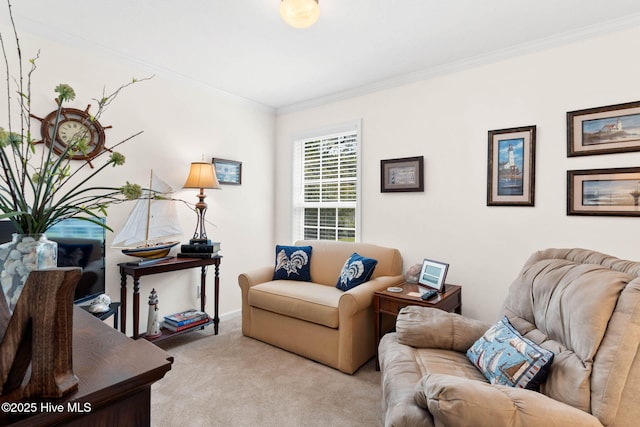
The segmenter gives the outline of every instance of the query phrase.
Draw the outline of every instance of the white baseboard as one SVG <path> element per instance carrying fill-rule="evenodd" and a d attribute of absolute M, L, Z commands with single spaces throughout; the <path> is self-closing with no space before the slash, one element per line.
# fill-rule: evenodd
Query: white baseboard
<path fill-rule="evenodd" d="M 238 309 L 233 311 L 225 313 L 219 316 L 221 321 L 228 320 L 241 316 L 241 309 Z"/>

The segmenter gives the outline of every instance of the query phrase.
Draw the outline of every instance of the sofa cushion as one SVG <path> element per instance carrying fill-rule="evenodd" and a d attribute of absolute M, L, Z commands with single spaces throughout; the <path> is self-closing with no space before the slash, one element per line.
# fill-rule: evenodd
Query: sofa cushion
<path fill-rule="evenodd" d="M 313 246 L 313 262 L 311 266 L 312 282 L 334 287 L 346 260 L 355 252 L 363 256 L 376 259 L 378 262 L 370 279 L 386 276 L 402 276 L 402 257 L 398 249 L 384 247 L 371 244 L 334 241 L 310 240 L 301 240 L 293 243 L 298 246 Z M 401 283 L 404 277 L 398 277 L 399 281 L 394 283 Z"/>
<path fill-rule="evenodd" d="M 534 390 L 538 390 L 540 383 L 544 382 L 549 372 L 554 355 L 551 351 L 544 349 L 533 342 L 523 337 L 519 333 L 510 323 L 505 315 L 466 351 L 467 356 L 492 384 L 499 384 Z"/>
<path fill-rule="evenodd" d="M 278 280 L 267 282 L 251 287 L 248 294 L 248 305 L 254 307 L 333 328 L 338 328 L 338 304 L 343 292 L 334 287 L 308 282 L 296 282 L 285 280 Z"/>
<path fill-rule="evenodd" d="M 290 246 L 276 245 L 276 255 L 274 272 L 273 276 L 273 280 L 284 280 L 307 281 L 311 281 L 310 268 L 312 250 L 312 246 Z"/>
<path fill-rule="evenodd" d="M 364 257 L 354 252 L 346 261 L 337 282 L 336 287 L 343 291 L 347 291 L 369 280 L 372 275 L 377 263 L 376 259 Z"/>

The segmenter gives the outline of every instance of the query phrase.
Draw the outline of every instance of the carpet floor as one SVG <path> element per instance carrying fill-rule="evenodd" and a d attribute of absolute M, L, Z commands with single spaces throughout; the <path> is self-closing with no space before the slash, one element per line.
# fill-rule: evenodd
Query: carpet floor
<path fill-rule="evenodd" d="M 375 368 L 375 360 L 370 360 L 353 375 L 349 375 L 251 338 L 244 337 L 241 332 L 241 317 L 237 316 L 220 323 L 219 335 L 214 335 L 212 326 L 158 344 L 175 358 L 172 368 L 163 379 L 152 386 L 151 408 L 152 426 L 162 427 L 183 426 L 258 426 L 262 427 L 317 426 L 382 426 L 380 374 Z"/>

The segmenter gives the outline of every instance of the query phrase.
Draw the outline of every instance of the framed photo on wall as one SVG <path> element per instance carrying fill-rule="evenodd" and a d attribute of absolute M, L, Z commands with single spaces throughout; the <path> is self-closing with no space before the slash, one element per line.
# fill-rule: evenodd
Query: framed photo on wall
<path fill-rule="evenodd" d="M 381 192 L 424 192 L 424 173 L 423 168 L 424 164 L 424 160 L 423 156 L 414 157 L 400 158 L 395 159 L 381 160 Z"/>
<path fill-rule="evenodd" d="M 242 181 L 242 163 L 238 161 L 229 160 L 217 158 L 213 158 L 212 161 L 214 165 L 216 175 L 220 184 L 240 185 Z"/>
<path fill-rule="evenodd" d="M 630 168 L 595 169 L 585 170 L 573 170 L 567 171 L 567 215 L 631 216 L 640 216 L 640 166 Z"/>
<path fill-rule="evenodd" d="M 640 151 L 640 101 L 567 112 L 567 157 Z"/>
<path fill-rule="evenodd" d="M 488 168 L 487 191 L 487 206 L 534 206 L 535 186 L 535 156 L 536 126 L 521 127 L 488 131 Z"/>

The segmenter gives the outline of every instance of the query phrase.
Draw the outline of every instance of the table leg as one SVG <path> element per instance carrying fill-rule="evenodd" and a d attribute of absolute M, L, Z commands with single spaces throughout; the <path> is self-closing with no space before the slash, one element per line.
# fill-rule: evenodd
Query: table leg
<path fill-rule="evenodd" d="M 206 312 L 206 282 L 207 266 L 202 266 L 201 269 L 201 278 L 200 289 L 201 307 L 201 311 Z"/>
<path fill-rule="evenodd" d="M 219 265 L 217 262 L 215 265 L 214 295 L 214 332 L 217 336 L 219 327 L 218 328 L 219 322 Z"/>
<path fill-rule="evenodd" d="M 125 273 L 121 270 L 121 287 L 120 294 L 121 292 L 120 299 L 121 303 L 120 318 L 120 329 L 122 333 L 126 335 L 126 323 L 127 301 L 127 294 L 126 289 L 127 277 Z"/>
<path fill-rule="evenodd" d="M 378 309 L 374 309 L 374 313 L 375 335 L 375 347 L 376 345 L 375 352 L 375 367 L 376 371 L 379 371 L 379 353 L 378 348 L 381 336 L 381 313 Z"/>
<path fill-rule="evenodd" d="M 139 317 L 140 306 L 139 283 L 139 278 L 134 278 L 133 309 L 133 338 L 138 340 L 139 336 Z"/>

